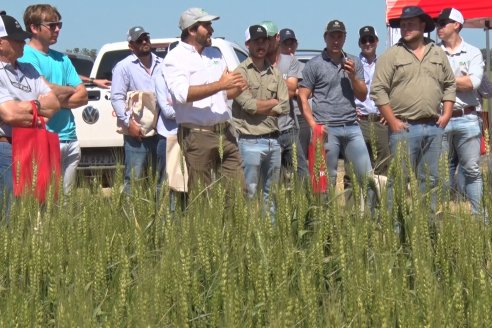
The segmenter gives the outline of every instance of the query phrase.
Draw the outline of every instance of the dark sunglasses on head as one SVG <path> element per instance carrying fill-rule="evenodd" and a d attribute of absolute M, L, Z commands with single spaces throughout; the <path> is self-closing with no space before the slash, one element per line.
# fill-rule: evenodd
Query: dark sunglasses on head
<path fill-rule="evenodd" d="M 61 29 L 63 24 L 60 20 L 60 22 L 49 22 L 41 23 L 40 25 L 44 26 L 52 31 L 56 30 L 57 26 L 60 30 Z"/>
<path fill-rule="evenodd" d="M 445 19 L 447 20 L 440 20 L 436 22 L 436 26 L 441 28 L 446 26 L 448 24 L 456 22 L 450 19 Z"/>
<path fill-rule="evenodd" d="M 375 38 L 371 36 L 367 37 L 364 37 L 360 39 L 361 44 L 371 43 L 371 44 L 375 42 Z"/>

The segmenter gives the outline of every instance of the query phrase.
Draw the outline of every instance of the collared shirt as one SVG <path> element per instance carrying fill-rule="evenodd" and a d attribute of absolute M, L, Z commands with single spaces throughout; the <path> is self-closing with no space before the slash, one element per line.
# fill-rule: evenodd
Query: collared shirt
<path fill-rule="evenodd" d="M 38 72 L 31 64 L 18 62 L 16 69 L 11 64 L 0 61 L 0 104 L 5 102 L 14 100 L 27 101 L 38 99 L 40 95 L 48 94 L 51 90 Z M 11 136 L 11 126 L 3 122 L 0 117 L 0 136 Z"/>
<path fill-rule="evenodd" d="M 429 39 L 425 38 L 426 43 L 423 57 L 421 62 L 401 40 L 395 45 L 379 56 L 371 86 L 371 97 L 378 106 L 389 104 L 397 117 L 410 120 L 434 117 L 438 117 L 441 101 L 455 101 L 456 87 L 454 75 L 444 52 Z"/>
<path fill-rule="evenodd" d="M 157 123 L 157 131 L 159 135 L 166 137 L 170 135 L 177 135 L 177 125 L 175 117 L 175 112 L 172 106 L 172 99 L 167 86 L 164 75 L 161 68 L 158 73 L 154 76 L 155 82 L 157 103 L 158 103 L 160 112 L 159 113 L 159 117 Z"/>
<path fill-rule="evenodd" d="M 292 77 L 297 79 L 302 78 L 302 66 L 295 56 L 291 55 L 280 54 L 276 67 L 280 72 L 282 74 L 282 78 L 285 80 Z M 293 99 L 290 98 L 289 101 L 290 110 L 289 115 L 283 115 L 278 118 L 279 131 L 285 131 L 298 126 L 296 118 L 294 111 L 294 104 Z"/>
<path fill-rule="evenodd" d="M 289 112 L 289 99 L 287 87 L 279 70 L 269 65 L 262 71 L 258 70 L 252 61 L 249 57 L 239 65 L 236 70 L 245 78 L 248 84 L 249 88 L 241 93 L 239 96 L 234 99 L 232 107 L 232 113 L 235 125 L 240 134 L 249 135 L 259 135 L 266 134 L 278 131 L 278 117 L 263 115 L 256 114 L 257 108 L 256 100 L 261 100 L 278 99 L 279 103 L 271 110 L 280 115 L 287 115 Z"/>
<path fill-rule="evenodd" d="M 155 86 L 153 78 L 158 71 L 158 67 L 162 62 L 161 58 L 152 53 L 150 74 L 135 54 L 131 54 L 116 64 L 113 70 L 112 76 L 111 97 L 111 102 L 117 117 L 117 125 L 121 127 L 128 127 L 129 123 L 130 113 L 126 111 L 126 105 L 127 93 L 130 91 L 146 91 L 155 93 Z"/>
<path fill-rule="evenodd" d="M 78 87 L 82 82 L 76 70 L 67 55 L 51 49 L 48 50 L 48 53 L 44 53 L 28 45 L 24 45 L 24 55 L 18 60 L 21 62 L 31 63 L 42 76 L 50 83 L 62 86 Z M 47 123 L 47 128 L 51 131 L 56 132 L 59 136 L 60 140 L 69 141 L 77 140 L 75 118 L 70 108 L 62 108 L 53 115 Z"/>
<path fill-rule="evenodd" d="M 366 57 L 361 54 L 360 53 L 359 57 L 363 66 L 364 72 L 364 76 L 365 82 L 368 92 L 366 99 L 363 102 L 357 99 L 355 99 L 356 108 L 360 111 L 360 113 L 364 115 L 373 114 L 378 114 L 379 116 L 379 111 L 373 100 L 370 98 L 369 94 L 377 60 L 377 56 L 370 64 Z"/>
<path fill-rule="evenodd" d="M 453 53 L 448 52 L 448 51 L 443 43 L 439 44 L 447 56 L 455 77 L 468 76 L 470 79 L 474 89 L 470 91 L 456 91 L 456 101 L 454 104 L 453 110 L 461 110 L 466 107 L 479 105 L 477 90 L 481 83 L 483 75 L 484 63 L 481 51 L 477 48 L 467 43 L 461 38 L 461 42 L 457 50 Z"/>
<path fill-rule="evenodd" d="M 302 87 L 306 87 L 312 91 L 312 110 L 314 118 L 317 123 L 335 126 L 342 124 L 352 123 L 356 121 L 356 116 L 353 87 L 347 73 L 343 68 L 343 63 L 337 64 L 330 59 L 325 49 L 322 54 L 315 57 L 306 63 L 302 74 L 304 79 L 298 84 Z M 356 79 L 360 80 L 364 80 L 364 73 L 362 65 L 359 59 L 352 55 L 345 55 L 355 63 L 355 69 Z"/>
<path fill-rule="evenodd" d="M 163 70 L 172 99 L 174 108 L 176 112 L 176 120 L 178 124 L 193 124 L 203 126 L 209 126 L 228 121 L 231 119 L 231 111 L 227 101 L 227 95 L 226 91 L 221 91 L 211 96 L 192 102 L 187 102 L 188 92 L 190 86 L 197 86 L 215 82 L 219 80 L 227 66 L 219 50 L 213 47 L 208 47 L 204 48 L 201 54 L 196 51 L 195 47 L 187 43 L 180 41 L 176 47 L 168 53 L 164 61 L 164 66 Z"/>

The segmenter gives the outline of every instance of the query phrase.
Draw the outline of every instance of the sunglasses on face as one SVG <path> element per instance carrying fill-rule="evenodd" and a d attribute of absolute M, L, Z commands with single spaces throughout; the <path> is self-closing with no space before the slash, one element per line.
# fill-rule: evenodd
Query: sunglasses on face
<path fill-rule="evenodd" d="M 45 27 L 52 31 L 55 31 L 57 27 L 58 28 L 61 29 L 63 24 L 61 21 L 59 22 L 45 22 L 40 24 L 40 25 Z"/>
<path fill-rule="evenodd" d="M 436 22 L 436 27 L 441 28 L 445 27 L 447 24 L 454 23 L 454 21 L 449 19 L 445 20 L 441 20 Z"/>
<path fill-rule="evenodd" d="M 143 37 L 142 37 L 136 40 L 135 43 L 138 44 L 142 44 L 144 41 L 148 43 L 150 42 L 150 38 L 147 36 Z"/>
<path fill-rule="evenodd" d="M 371 44 L 375 42 L 375 38 L 371 36 L 367 37 L 360 38 L 362 39 L 360 40 L 361 44 L 362 44 L 370 43 Z"/>

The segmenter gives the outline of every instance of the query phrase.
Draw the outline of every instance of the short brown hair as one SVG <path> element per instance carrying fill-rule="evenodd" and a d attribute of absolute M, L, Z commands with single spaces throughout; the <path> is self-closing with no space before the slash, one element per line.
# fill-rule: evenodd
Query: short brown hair
<path fill-rule="evenodd" d="M 35 5 L 31 5 L 27 7 L 24 13 L 23 18 L 26 30 L 27 32 L 32 32 L 30 25 L 40 25 L 44 21 L 61 20 L 62 17 L 58 10 L 55 7 L 48 4 L 37 4 Z"/>

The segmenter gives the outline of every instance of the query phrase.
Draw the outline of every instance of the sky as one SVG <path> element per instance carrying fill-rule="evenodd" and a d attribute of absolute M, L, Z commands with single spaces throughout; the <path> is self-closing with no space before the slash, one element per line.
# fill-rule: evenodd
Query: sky
<path fill-rule="evenodd" d="M 180 14 L 189 7 L 201 7 L 210 14 L 220 16 L 220 20 L 213 22 L 214 35 L 244 45 L 244 32 L 247 27 L 265 20 L 273 20 L 279 28 L 289 27 L 295 31 L 299 44 L 299 49 L 324 49 L 323 32 L 328 21 L 338 19 L 345 23 L 347 30 L 347 37 L 344 50 L 355 55 L 360 51 L 357 44 L 359 28 L 365 25 L 373 25 L 378 32 L 380 41 L 378 48 L 380 54 L 387 46 L 387 33 L 385 23 L 385 0 L 343 0 L 339 1 L 319 0 L 315 1 L 307 0 L 249 0 L 243 1 L 227 0 L 197 0 L 193 1 L 183 0 L 139 0 L 135 1 L 121 0 L 53 0 L 48 2 L 57 7 L 62 16 L 63 28 L 57 43 L 51 48 L 62 51 L 78 47 L 98 50 L 106 43 L 125 41 L 127 31 L 132 26 L 141 25 L 154 37 L 178 37 L 180 33 L 178 26 Z M 24 26 L 22 16 L 26 7 L 36 2 L 21 0 L 5 0 L 0 3 L 0 9 L 6 10 L 8 14 L 14 17 Z M 466 41 L 480 48 L 486 48 L 486 33 L 481 29 L 463 29 L 462 35 Z M 435 39 L 435 33 L 430 36 Z"/>

